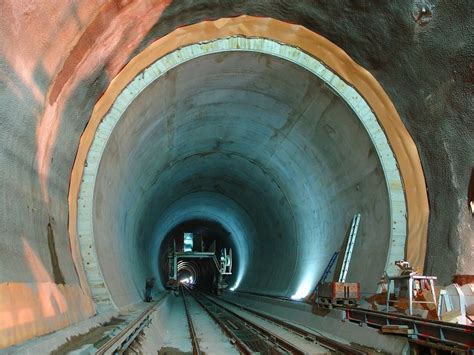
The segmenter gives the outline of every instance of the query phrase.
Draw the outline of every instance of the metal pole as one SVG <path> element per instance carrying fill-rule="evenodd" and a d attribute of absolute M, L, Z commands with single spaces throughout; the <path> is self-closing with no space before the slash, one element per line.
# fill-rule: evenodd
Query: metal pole
<path fill-rule="evenodd" d="M 412 315 L 413 313 L 413 279 L 411 276 L 408 280 L 409 284 L 409 315 Z"/>
<path fill-rule="evenodd" d="M 389 302 L 390 292 L 392 280 L 388 278 L 387 292 L 386 303 L 386 310 L 388 313 L 389 309 Z"/>

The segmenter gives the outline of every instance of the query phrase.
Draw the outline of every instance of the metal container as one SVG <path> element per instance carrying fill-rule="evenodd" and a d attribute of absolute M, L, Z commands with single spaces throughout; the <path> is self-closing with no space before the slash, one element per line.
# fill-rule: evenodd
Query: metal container
<path fill-rule="evenodd" d="M 360 299 L 360 283 L 334 282 L 328 282 L 320 285 L 318 289 L 317 303 L 323 306 L 333 305 L 357 305 Z"/>

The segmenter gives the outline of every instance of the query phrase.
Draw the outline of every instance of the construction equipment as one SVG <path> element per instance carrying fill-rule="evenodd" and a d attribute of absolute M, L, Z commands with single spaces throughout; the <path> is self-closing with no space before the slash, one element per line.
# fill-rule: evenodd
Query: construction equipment
<path fill-rule="evenodd" d="M 461 286 L 455 283 L 454 283 L 447 286 L 439 292 L 438 305 L 438 317 L 443 321 L 473 326 L 474 322 L 473 316 L 474 312 L 474 284 L 472 283 L 466 284 Z"/>
<path fill-rule="evenodd" d="M 225 287 L 223 276 L 232 274 L 232 249 L 222 248 L 218 257 L 215 251 L 215 241 L 211 244 L 210 251 L 193 251 L 193 233 L 184 233 L 183 238 L 183 251 L 176 251 L 176 241 L 173 239 L 173 249 L 171 249 L 168 255 L 169 265 L 169 279 L 168 283 L 171 285 L 178 285 L 177 281 L 178 275 L 178 261 L 184 259 L 211 259 L 216 267 L 218 275 L 216 283 L 217 291 Z"/>
<path fill-rule="evenodd" d="M 356 282 L 347 284 L 346 280 L 359 226 L 361 216 L 359 213 L 353 216 L 348 237 L 341 248 L 344 252 L 340 267 L 335 271 L 335 275 L 332 282 L 325 282 L 330 273 L 340 253 L 336 251 L 331 258 L 318 283 L 310 299 L 320 306 L 331 308 L 337 305 L 342 305 L 357 306 L 360 299 L 360 284 Z"/>
<path fill-rule="evenodd" d="M 339 253 L 337 250 L 332 256 L 323 273 L 320 279 L 316 285 L 314 289 L 310 294 L 307 299 L 308 300 L 312 302 L 316 301 L 317 294 L 318 292 L 319 286 L 325 283 L 327 278 L 331 272 L 332 268 L 337 260 L 337 255 L 338 257 Z"/>
<path fill-rule="evenodd" d="M 357 306 L 359 302 L 360 298 L 360 283 L 334 282 L 327 282 L 320 285 L 318 289 L 316 303 L 318 306 L 328 308 L 333 308 L 333 306 Z"/>
<path fill-rule="evenodd" d="M 325 270 L 324 271 L 322 276 L 318 283 L 319 284 L 326 282 L 326 279 L 329 275 L 332 269 L 332 268 L 336 261 L 339 254 L 339 252 L 335 252 L 331 258 Z"/>
<path fill-rule="evenodd" d="M 357 234 L 361 216 L 360 214 L 356 214 L 353 218 L 349 235 L 348 241 L 346 245 L 343 261 L 339 276 L 337 282 L 345 283 L 346 279 L 349 268 L 351 258 Z"/>
<path fill-rule="evenodd" d="M 399 276 L 395 276 L 385 275 L 385 279 L 387 284 L 386 309 L 389 310 L 389 305 L 401 299 L 408 299 L 408 314 L 413 315 L 414 304 L 434 305 L 435 309 L 437 309 L 437 305 L 436 298 L 434 281 L 438 278 L 435 276 L 429 276 L 419 275 L 411 266 L 407 261 L 399 260 L 394 263 L 400 268 L 401 272 Z M 424 290 L 431 292 L 432 300 L 417 300 L 417 296 L 421 295 Z M 390 297 L 392 289 L 393 285 L 393 290 L 396 300 L 391 300 Z"/>

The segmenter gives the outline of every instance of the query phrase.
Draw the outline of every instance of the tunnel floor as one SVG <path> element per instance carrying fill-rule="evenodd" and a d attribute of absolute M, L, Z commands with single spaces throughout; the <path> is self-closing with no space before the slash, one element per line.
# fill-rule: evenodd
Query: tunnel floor
<path fill-rule="evenodd" d="M 192 318 L 196 332 L 196 335 L 199 340 L 201 350 L 210 354 L 238 354 L 239 352 L 233 347 L 224 333 L 220 330 L 209 316 L 196 301 L 187 296 L 187 307 Z M 172 327 L 173 331 L 167 332 L 164 335 L 162 348 L 159 350 L 159 354 L 168 353 L 168 349 L 173 349 L 185 353 L 192 353 L 192 344 L 189 331 L 189 326 L 186 320 L 186 312 L 182 297 L 173 297 L 171 303 L 172 310 L 170 319 L 168 324 Z"/>
<path fill-rule="evenodd" d="M 386 344 L 380 348 L 391 349 L 396 352 L 402 348 L 407 340 L 380 335 L 376 330 L 354 324 L 341 323 L 334 315 L 327 317 L 313 314 L 310 309 L 304 310 L 305 304 L 301 302 L 256 298 L 256 304 L 248 301 L 255 296 L 241 295 L 237 292 L 225 293 L 219 296 L 187 287 L 180 287 L 179 290 L 162 292 L 156 295 L 152 303 L 141 303 L 104 322 L 93 327 L 86 333 L 68 338 L 67 342 L 53 350 L 52 354 L 69 353 L 90 353 L 105 354 L 123 351 L 128 354 L 146 354 L 150 353 L 167 354 L 247 354 L 260 353 L 283 354 L 326 354 L 330 353 L 367 354 L 378 350 L 376 348 L 345 339 L 346 333 L 355 330 L 364 337 L 364 341 Z"/>

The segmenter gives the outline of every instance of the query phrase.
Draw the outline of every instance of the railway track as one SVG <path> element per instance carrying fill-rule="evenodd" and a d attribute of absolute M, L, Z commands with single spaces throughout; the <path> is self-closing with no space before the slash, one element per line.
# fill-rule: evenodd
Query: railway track
<path fill-rule="evenodd" d="M 191 341 L 193 354 L 198 355 L 203 353 L 200 342 L 204 340 L 199 338 L 196 331 L 195 324 L 199 325 L 198 319 L 194 320 L 189 308 L 201 307 L 204 311 L 200 311 L 202 315 L 209 316 L 221 329 L 229 341 L 241 354 L 263 353 L 268 354 L 298 354 L 331 352 L 349 354 L 367 354 L 367 352 L 357 349 L 317 333 L 312 332 L 268 315 L 229 301 L 189 289 L 183 285 L 180 289 Z M 147 308 L 140 316 L 103 345 L 96 353 L 101 354 L 123 354 L 136 338 L 151 321 L 151 315 L 156 309 L 157 303 Z"/>
<path fill-rule="evenodd" d="M 194 354 L 199 354 L 199 342 L 196 338 L 195 332 L 190 330 L 194 328 L 186 304 L 185 297 L 193 297 L 196 301 L 218 325 L 238 350 L 243 354 L 261 353 L 278 354 L 303 354 L 308 353 L 296 345 L 286 340 L 281 336 L 231 309 L 237 307 L 265 321 L 278 326 L 279 328 L 300 336 L 304 341 L 313 343 L 315 347 L 323 348 L 333 352 L 349 354 L 367 354 L 366 352 L 358 350 L 329 338 L 308 331 L 269 316 L 227 301 L 220 299 L 217 302 L 212 296 L 198 292 L 192 291 L 190 289 L 183 287 L 182 292 L 192 341 Z M 223 303 L 226 303 L 234 307 L 223 306 Z"/>
<path fill-rule="evenodd" d="M 185 287 L 181 285 L 180 289 L 185 311 L 188 324 L 189 331 L 192 343 L 193 353 L 193 355 L 200 355 L 201 353 L 200 349 L 199 344 L 193 322 L 189 310 L 186 299 L 185 290 L 184 292 Z"/>
<path fill-rule="evenodd" d="M 199 293 L 192 292 L 188 289 L 183 288 L 184 293 L 192 296 L 196 301 L 218 325 L 242 354 L 264 353 L 275 354 L 305 354 L 300 349 L 273 333 L 233 312 L 211 300 L 209 297 Z"/>
<path fill-rule="evenodd" d="M 424 349 L 444 350 L 454 353 L 461 353 L 474 354 L 474 332 L 473 327 L 460 324 L 450 323 L 397 313 L 393 313 L 362 308 L 345 305 L 334 305 L 334 309 L 344 312 L 346 319 L 352 322 L 360 324 L 364 324 L 370 327 L 379 329 L 386 325 L 400 325 L 408 327 L 412 332 L 408 340 L 409 343 L 417 349 L 424 346 Z M 285 297 L 276 297 L 250 292 L 238 292 L 242 294 L 247 294 L 263 298 L 272 299 L 277 299 L 295 304 L 302 302 L 300 301 L 295 301 Z"/>
<path fill-rule="evenodd" d="M 117 354 L 124 354 L 129 347 L 143 330 L 151 321 L 151 315 L 156 308 L 158 303 L 162 302 L 162 299 L 157 302 L 149 307 L 135 320 L 128 325 L 116 335 L 110 339 L 96 351 L 96 354 L 102 355 Z"/>

